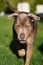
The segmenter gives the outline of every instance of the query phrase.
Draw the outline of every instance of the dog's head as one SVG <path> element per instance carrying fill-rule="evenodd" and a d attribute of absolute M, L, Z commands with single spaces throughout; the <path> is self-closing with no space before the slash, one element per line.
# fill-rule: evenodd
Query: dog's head
<path fill-rule="evenodd" d="M 30 14 L 26 13 L 15 13 L 11 15 L 8 17 L 13 17 L 11 16 L 15 17 L 14 28 L 17 34 L 18 40 L 19 38 L 20 43 L 25 43 L 27 39 L 30 35 L 33 30 L 33 22 L 35 22 L 39 20 L 40 18 L 37 16 L 33 14 L 29 13 Z"/>

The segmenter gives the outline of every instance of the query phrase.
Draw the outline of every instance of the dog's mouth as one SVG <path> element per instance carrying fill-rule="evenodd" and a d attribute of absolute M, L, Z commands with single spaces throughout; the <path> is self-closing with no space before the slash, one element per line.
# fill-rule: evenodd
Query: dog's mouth
<path fill-rule="evenodd" d="M 19 40 L 21 44 L 27 43 L 26 42 L 26 40 Z"/>

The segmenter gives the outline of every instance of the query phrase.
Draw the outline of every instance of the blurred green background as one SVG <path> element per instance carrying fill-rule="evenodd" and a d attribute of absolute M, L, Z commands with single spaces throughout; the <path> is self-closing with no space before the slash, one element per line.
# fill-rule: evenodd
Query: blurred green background
<path fill-rule="evenodd" d="M 12 29 L 13 21 L 15 20 L 11 19 L 9 20 L 6 14 L 4 16 L 0 16 L 0 65 L 24 65 L 24 59 L 22 58 L 18 58 L 14 52 L 15 50 L 14 51 L 14 46 L 12 46 L 12 50 L 10 48 L 10 44 L 12 43 L 13 35 Z M 43 65 L 43 20 L 42 19 L 43 19 L 43 15 L 43 14 L 38 15 L 41 17 L 42 17 L 42 18 L 37 24 L 38 24 L 38 28 L 36 38 L 34 45 L 34 49 L 32 57 L 30 64 L 31 65 Z M 38 4 L 43 4 L 43 0 L 9 0 L 9 2 L 11 6 L 16 8 L 18 3 L 21 2 L 29 2 L 31 7 L 31 12 L 34 12 L 36 7 L 34 7 Z M 7 7 L 6 0 L 0 0 L 0 12 L 4 11 L 5 13 L 7 9 Z M 13 50 L 13 52 L 11 51 Z"/>
<path fill-rule="evenodd" d="M 34 12 L 36 8 L 36 5 L 39 4 L 43 4 L 43 0 L 8 0 L 11 6 L 17 8 L 17 4 L 20 2 L 28 2 L 30 4 L 31 12 Z M 5 11 L 7 6 L 6 4 L 6 0 L 0 0 L 0 12 L 3 11 Z"/>

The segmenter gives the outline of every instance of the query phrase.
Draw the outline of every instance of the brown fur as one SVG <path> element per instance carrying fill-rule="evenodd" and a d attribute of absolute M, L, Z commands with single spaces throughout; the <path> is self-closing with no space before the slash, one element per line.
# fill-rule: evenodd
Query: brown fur
<path fill-rule="evenodd" d="M 29 65 L 30 64 L 30 60 L 32 55 L 33 50 L 34 42 L 36 36 L 37 28 L 37 22 L 39 19 L 39 17 L 33 14 L 29 13 L 22 12 L 20 13 L 16 13 L 15 15 L 15 13 L 12 15 L 12 14 L 7 17 L 11 17 L 10 18 L 13 16 L 15 18 L 15 21 L 13 27 L 17 35 L 18 41 L 19 39 L 20 44 L 18 44 L 17 42 L 16 46 L 18 53 L 19 56 L 22 57 L 26 55 L 26 60 L 25 65 Z M 22 47 L 19 45 L 22 43 L 26 44 L 26 49 L 19 48 Z M 20 41 L 23 40 L 22 42 Z M 25 39 L 25 43 L 24 41 Z"/>

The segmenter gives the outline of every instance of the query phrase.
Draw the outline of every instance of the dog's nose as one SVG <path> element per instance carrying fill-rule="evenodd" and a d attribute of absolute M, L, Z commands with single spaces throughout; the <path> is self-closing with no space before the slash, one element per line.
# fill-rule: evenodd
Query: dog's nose
<path fill-rule="evenodd" d="M 20 37 L 22 41 L 23 39 L 24 41 L 25 35 L 24 33 L 20 33 Z"/>

